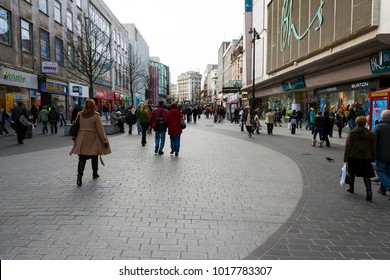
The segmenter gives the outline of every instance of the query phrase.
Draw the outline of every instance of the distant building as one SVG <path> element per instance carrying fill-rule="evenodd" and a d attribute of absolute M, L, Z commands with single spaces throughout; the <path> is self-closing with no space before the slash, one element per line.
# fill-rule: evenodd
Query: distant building
<path fill-rule="evenodd" d="M 192 104 L 196 103 L 200 103 L 201 83 L 202 75 L 198 72 L 192 71 L 188 71 L 178 76 L 178 98 L 179 102 L 183 103 L 187 103 L 188 102 Z"/>
<path fill-rule="evenodd" d="M 158 58 L 151 58 L 150 62 L 149 71 L 149 100 L 152 104 L 157 104 L 161 100 L 166 100 L 170 93 L 170 73 L 169 68 L 167 65 L 160 63 Z"/>

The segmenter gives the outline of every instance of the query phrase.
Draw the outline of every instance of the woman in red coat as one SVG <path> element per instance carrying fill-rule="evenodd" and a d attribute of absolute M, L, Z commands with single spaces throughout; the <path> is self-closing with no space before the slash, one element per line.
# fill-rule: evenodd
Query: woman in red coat
<path fill-rule="evenodd" d="M 174 152 L 176 157 L 179 155 L 180 147 L 180 138 L 182 131 L 182 129 L 180 125 L 180 122 L 183 117 L 181 110 L 179 110 L 177 104 L 172 102 L 171 107 L 171 108 L 165 116 L 163 121 L 167 124 L 168 128 L 168 133 L 170 136 L 171 150 L 170 154 L 173 155 Z"/>

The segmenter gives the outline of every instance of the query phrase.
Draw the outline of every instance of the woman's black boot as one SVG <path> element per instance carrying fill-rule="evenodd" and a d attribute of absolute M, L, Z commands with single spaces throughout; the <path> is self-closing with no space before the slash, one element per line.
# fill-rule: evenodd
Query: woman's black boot
<path fill-rule="evenodd" d="M 368 201 L 372 201 L 372 195 L 371 182 L 370 178 L 364 178 L 364 182 L 366 189 L 367 197 L 366 195 L 366 200 Z"/>
<path fill-rule="evenodd" d="M 97 172 L 98 172 L 98 156 L 93 156 L 91 159 L 93 174 L 93 179 L 96 179 L 100 177 Z"/>
<path fill-rule="evenodd" d="M 82 175 L 78 174 L 77 177 L 77 186 L 82 186 Z"/>
<path fill-rule="evenodd" d="M 351 193 L 354 193 L 354 186 L 355 176 L 350 174 L 349 175 L 349 186 L 350 186 L 348 190 L 347 191 Z"/>
<path fill-rule="evenodd" d="M 77 182 L 77 186 L 81 186 L 82 184 L 82 180 L 83 172 L 85 167 L 86 161 L 84 160 L 80 160 L 80 156 L 79 155 L 78 169 Z"/>

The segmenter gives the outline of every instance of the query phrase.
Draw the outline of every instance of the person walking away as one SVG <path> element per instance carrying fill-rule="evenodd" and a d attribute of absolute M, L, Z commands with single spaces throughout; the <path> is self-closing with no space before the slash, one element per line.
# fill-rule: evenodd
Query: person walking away
<path fill-rule="evenodd" d="M 331 126 L 329 134 L 329 137 L 333 138 L 333 130 L 335 123 L 336 119 L 336 115 L 334 111 L 334 105 L 332 105 L 329 113 L 330 123 L 331 121 Z"/>
<path fill-rule="evenodd" d="M 248 133 L 248 137 L 251 138 L 252 138 L 252 129 L 254 122 L 254 117 L 251 108 L 248 106 L 244 112 L 243 117 L 244 117 L 246 129 Z"/>
<path fill-rule="evenodd" d="M 335 116 L 335 123 L 338 129 L 338 132 L 339 138 L 342 138 L 342 130 L 344 126 L 344 114 L 342 109 L 340 108 L 337 112 Z"/>
<path fill-rule="evenodd" d="M 59 121 L 60 117 L 58 112 L 55 106 L 52 106 L 52 107 L 49 113 L 49 120 L 51 127 L 51 133 L 53 136 L 54 132 L 56 135 L 58 131 L 57 124 Z"/>
<path fill-rule="evenodd" d="M 108 105 L 107 104 L 106 102 L 104 105 L 103 103 L 103 109 L 102 107 L 103 114 L 105 118 L 106 123 L 108 123 L 109 119 L 110 109 Z"/>
<path fill-rule="evenodd" d="M 25 138 L 27 130 L 27 125 L 20 121 L 20 119 L 23 115 L 28 121 L 29 117 L 27 110 L 23 107 L 23 104 L 20 100 L 17 104 L 17 106 L 13 109 L 12 114 L 12 119 L 14 122 L 16 126 L 17 134 L 17 140 L 19 144 L 23 144 L 23 141 Z"/>
<path fill-rule="evenodd" d="M 65 114 L 65 109 L 63 105 L 61 104 L 58 109 L 59 116 L 60 120 L 60 126 L 66 125 Z"/>
<path fill-rule="evenodd" d="M 147 142 L 146 140 L 146 136 L 149 125 L 149 120 L 151 113 L 148 107 L 142 102 L 138 105 L 138 107 L 136 111 L 136 117 L 140 124 L 142 132 L 142 138 L 141 142 L 142 146 L 145 146 Z"/>
<path fill-rule="evenodd" d="M 275 120 L 275 116 L 272 110 L 273 109 L 269 109 L 267 113 L 265 115 L 265 122 L 267 126 L 267 131 L 268 135 L 272 135 L 273 133 L 273 128 Z"/>
<path fill-rule="evenodd" d="M 48 128 L 47 126 L 49 118 L 49 112 L 47 111 L 47 107 L 48 106 L 44 105 L 38 115 L 38 122 L 41 123 L 42 123 L 42 134 L 44 134 L 48 133 Z"/>
<path fill-rule="evenodd" d="M 163 150 L 165 145 L 165 142 L 167 127 L 164 121 L 164 119 L 167 113 L 167 111 L 164 107 L 164 101 L 159 101 L 158 108 L 152 111 L 150 122 L 152 123 L 156 122 L 156 127 L 154 128 L 155 132 L 155 148 L 154 153 L 157 154 L 162 155 L 164 154 Z M 194 116 L 194 121 L 196 124 L 196 119 Z"/>
<path fill-rule="evenodd" d="M 390 191 L 390 110 L 384 110 L 381 115 L 381 120 L 374 130 L 375 141 L 376 145 L 376 171 L 381 183 L 379 192 L 383 195 L 386 195 L 386 191 Z"/>
<path fill-rule="evenodd" d="M 133 126 L 136 122 L 135 112 L 134 105 L 132 108 L 128 108 L 126 115 L 126 123 L 127 123 L 129 127 L 128 134 L 132 135 L 132 128 Z"/>
<path fill-rule="evenodd" d="M 256 134 L 260 134 L 259 129 L 260 131 L 260 120 L 258 111 L 255 111 L 254 120 L 253 128 L 252 133 L 253 134 L 256 130 Z"/>
<path fill-rule="evenodd" d="M 5 132 L 5 136 L 7 136 L 9 135 L 9 131 L 7 130 L 5 126 L 6 122 L 9 118 L 9 116 L 5 111 L 3 107 L 1 107 L 0 110 L 0 136 L 4 135 L 3 134 L 3 130 Z"/>
<path fill-rule="evenodd" d="M 74 104 L 73 106 L 71 118 L 71 121 L 72 125 L 75 120 L 78 114 L 79 110 L 79 108 L 77 104 Z"/>
<path fill-rule="evenodd" d="M 302 111 L 300 110 L 298 110 L 297 113 L 297 129 L 300 128 L 298 129 L 302 129 L 303 115 Z"/>
<path fill-rule="evenodd" d="M 298 116 L 296 111 L 295 108 L 290 116 L 289 123 L 290 121 L 291 127 L 291 134 L 295 134 L 296 133 L 297 123 Z"/>
<path fill-rule="evenodd" d="M 372 165 L 376 158 L 375 135 L 365 127 L 366 123 L 366 117 L 362 116 L 356 118 L 356 127 L 351 131 L 346 140 L 344 155 L 344 160 L 347 164 L 350 177 L 349 189 L 347 191 L 354 194 L 354 187 L 355 177 L 363 177 L 367 195 L 365 200 L 370 201 L 372 200 L 371 180 L 375 175 Z"/>
<path fill-rule="evenodd" d="M 33 118 L 33 124 L 35 128 L 37 124 L 38 112 L 39 114 L 38 110 L 35 105 L 32 105 L 30 112 Z"/>
<path fill-rule="evenodd" d="M 80 129 L 76 138 L 70 154 L 77 154 L 79 157 L 77 173 L 77 179 L 76 183 L 78 187 L 82 186 L 82 179 L 87 159 L 91 159 L 92 170 L 93 172 L 92 178 L 96 179 L 100 177 L 98 173 L 98 155 L 106 155 L 111 153 L 111 151 L 108 140 L 102 125 L 100 114 L 96 110 L 96 106 L 93 99 L 87 99 L 83 110 L 75 117 L 79 119 Z"/>
<path fill-rule="evenodd" d="M 199 111 L 197 106 L 194 106 L 193 110 L 192 111 L 192 115 L 194 124 L 196 124 L 198 116 Z"/>
<path fill-rule="evenodd" d="M 348 118 L 347 116 L 348 124 L 350 131 L 352 131 L 355 127 L 356 111 L 355 113 L 354 106 L 350 106 L 349 109 Z"/>
<path fill-rule="evenodd" d="M 180 142 L 182 131 L 182 129 L 180 125 L 181 120 L 183 117 L 182 111 L 178 109 L 178 105 L 176 103 L 172 103 L 171 108 L 165 116 L 164 118 L 164 122 L 165 122 L 168 128 L 168 133 L 170 137 L 171 150 L 170 154 L 173 155 L 178 156 L 180 151 Z"/>
<path fill-rule="evenodd" d="M 319 147 L 323 148 L 323 139 L 324 123 L 324 119 L 321 111 L 318 111 L 316 116 L 314 120 L 313 131 L 314 131 L 313 135 L 312 146 L 315 147 L 316 145 L 316 139 L 317 133 L 319 136 Z"/>
<path fill-rule="evenodd" d="M 191 120 L 192 110 L 190 106 L 187 106 L 185 110 L 185 112 L 187 119 L 187 123 L 191 123 Z"/>
<path fill-rule="evenodd" d="M 330 118 L 330 113 L 326 111 L 324 114 L 324 127 L 323 136 L 323 140 L 326 144 L 326 147 L 330 147 L 330 143 L 329 138 L 332 128 L 332 122 Z"/>

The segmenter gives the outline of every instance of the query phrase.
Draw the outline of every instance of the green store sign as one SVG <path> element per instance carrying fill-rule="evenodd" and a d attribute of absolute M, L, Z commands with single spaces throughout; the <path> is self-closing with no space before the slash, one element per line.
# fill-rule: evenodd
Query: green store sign
<path fill-rule="evenodd" d="M 4 70 L 3 73 L 3 79 L 8 81 L 12 81 L 16 82 L 25 83 L 26 78 L 23 75 L 19 74 L 11 73 Z"/>
<path fill-rule="evenodd" d="M 322 0 L 316 12 L 309 25 L 304 32 L 300 34 L 297 30 L 297 28 L 292 19 L 293 11 L 293 4 L 294 0 L 284 0 L 281 13 L 281 21 L 280 44 L 280 51 L 283 52 L 286 46 L 286 45 L 290 45 L 291 36 L 293 35 L 296 40 L 301 40 L 305 37 L 316 21 L 318 21 L 316 28 L 315 26 L 315 31 L 318 31 L 321 27 L 323 23 L 322 8 L 325 4 L 324 0 Z"/>

